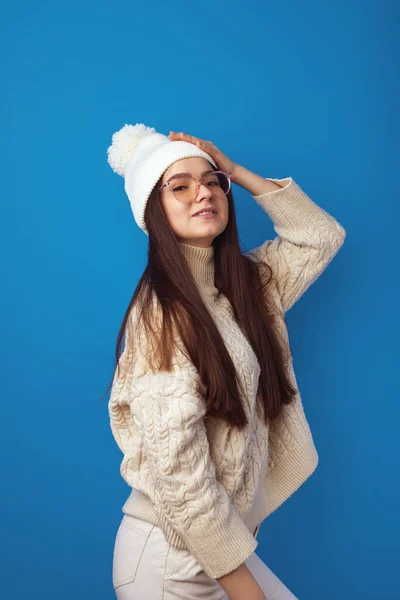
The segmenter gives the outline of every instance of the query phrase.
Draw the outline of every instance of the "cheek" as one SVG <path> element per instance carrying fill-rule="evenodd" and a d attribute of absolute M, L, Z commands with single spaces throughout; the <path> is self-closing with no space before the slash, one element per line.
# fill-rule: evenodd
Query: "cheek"
<path fill-rule="evenodd" d="M 189 217 L 189 212 L 188 208 L 184 205 L 180 203 L 176 202 L 177 203 L 171 203 L 163 203 L 163 208 L 166 216 L 170 224 L 178 224 L 185 219 L 187 220 Z"/>
<path fill-rule="evenodd" d="M 173 209 L 171 209 L 171 213 L 174 218 L 177 219 L 188 219 L 190 214 L 189 208 L 184 205 L 177 202 Z"/>
<path fill-rule="evenodd" d="M 229 218 L 229 203 L 227 198 L 226 198 L 222 208 L 225 220 L 227 222 Z"/>

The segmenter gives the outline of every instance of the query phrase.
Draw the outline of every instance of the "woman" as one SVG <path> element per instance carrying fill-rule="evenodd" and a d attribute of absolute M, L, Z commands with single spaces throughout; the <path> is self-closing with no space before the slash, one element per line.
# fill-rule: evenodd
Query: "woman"
<path fill-rule="evenodd" d="M 118 599 L 164 599 L 296 600 L 294 596 L 256 554 L 258 531 L 262 521 L 294 493 L 315 470 L 319 459 L 297 387 L 284 315 L 327 266 L 343 244 L 345 229 L 306 195 L 291 177 L 279 180 L 261 177 L 231 160 L 211 142 L 182 133 L 160 134 L 142 124 L 126 125 L 113 135 L 107 158 L 113 170 L 123 176 L 136 223 L 149 237 L 148 262 L 124 317 L 117 339 L 116 362 L 109 404 L 110 426 L 123 455 L 121 474 L 132 490 L 122 509 L 123 515 L 114 544 L 113 583 Z M 231 183 L 244 187 L 272 220 L 278 236 L 243 254 L 239 245 Z M 126 341 L 121 355 L 120 347 L 123 334 Z"/>

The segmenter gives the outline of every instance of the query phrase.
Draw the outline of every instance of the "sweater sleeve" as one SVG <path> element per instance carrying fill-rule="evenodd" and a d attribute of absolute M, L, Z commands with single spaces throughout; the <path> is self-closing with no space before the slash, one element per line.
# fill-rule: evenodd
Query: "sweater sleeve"
<path fill-rule="evenodd" d="M 259 246 L 250 250 L 244 254 L 267 263 L 271 268 L 274 281 L 281 301 L 283 312 L 287 312 L 319 276 L 335 256 L 343 244 L 346 234 L 345 229 L 336 219 L 311 200 L 292 178 L 288 177 L 283 179 L 267 179 L 281 186 L 281 189 L 253 197 L 273 221 L 274 229 L 277 235 L 273 240 L 268 240 Z"/>
<path fill-rule="evenodd" d="M 128 395 L 130 414 L 142 441 L 143 449 L 154 490 L 153 502 L 157 510 L 162 529 L 164 522 L 182 537 L 189 551 L 202 566 L 208 577 L 218 578 L 234 570 L 252 554 L 258 543 L 237 511 L 227 491 L 217 479 L 215 467 L 210 456 L 210 449 L 204 421 L 206 407 L 197 370 L 189 359 L 182 356 L 179 360 L 174 357 L 172 372 L 147 370 L 130 378 Z"/>

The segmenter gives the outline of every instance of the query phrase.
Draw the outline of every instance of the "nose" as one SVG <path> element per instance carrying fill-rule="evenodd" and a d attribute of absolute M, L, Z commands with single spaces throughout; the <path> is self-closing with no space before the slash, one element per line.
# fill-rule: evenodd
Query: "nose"
<path fill-rule="evenodd" d="M 212 197 L 212 190 L 207 186 L 203 183 L 200 183 L 198 187 L 198 192 L 196 197 L 196 201 L 198 201 L 204 198 L 208 198 Z"/>

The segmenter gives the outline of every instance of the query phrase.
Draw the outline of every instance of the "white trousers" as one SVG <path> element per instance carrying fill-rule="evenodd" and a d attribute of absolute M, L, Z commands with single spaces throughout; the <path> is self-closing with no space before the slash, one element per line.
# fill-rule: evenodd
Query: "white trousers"
<path fill-rule="evenodd" d="M 145 521 L 128 515 L 123 515 L 115 539 L 112 570 L 113 586 L 118 600 L 228 600 L 228 596 L 216 580 L 209 577 L 194 557 L 186 550 L 178 549 L 167 542 L 161 529 Z M 296 597 L 268 567 L 254 551 L 245 562 L 263 591 L 267 600 L 297 600 Z"/>

